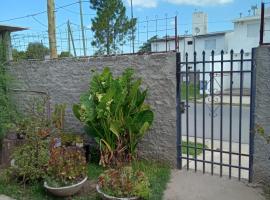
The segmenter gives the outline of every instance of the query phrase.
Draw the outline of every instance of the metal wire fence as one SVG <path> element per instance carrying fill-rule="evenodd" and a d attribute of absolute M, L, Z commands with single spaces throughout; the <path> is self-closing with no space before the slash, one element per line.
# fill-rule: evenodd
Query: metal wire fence
<path fill-rule="evenodd" d="M 177 48 L 176 36 L 177 34 L 177 17 L 168 17 L 167 15 L 163 18 L 158 18 L 157 16 L 153 19 L 147 19 L 143 21 L 137 21 L 136 27 L 133 32 L 126 37 L 126 41 L 115 45 L 118 47 L 117 50 L 113 51 L 113 54 L 125 54 L 136 53 L 144 51 L 149 52 L 154 52 L 175 51 Z M 59 55 L 63 52 L 67 52 L 73 56 L 83 56 L 84 54 L 82 31 L 82 29 L 80 25 L 71 22 L 68 24 L 68 21 L 66 24 L 62 24 L 56 28 L 57 51 Z M 34 33 L 14 33 L 11 38 L 12 48 L 18 51 L 26 51 L 29 44 L 38 42 L 43 44 L 44 46 L 49 47 L 49 39 L 47 30 L 42 32 Z M 93 56 L 98 52 L 98 48 L 91 43 L 95 40 L 94 33 L 90 27 L 84 27 L 84 36 L 85 48 L 87 56 Z M 142 49 L 143 46 L 148 48 Z"/>

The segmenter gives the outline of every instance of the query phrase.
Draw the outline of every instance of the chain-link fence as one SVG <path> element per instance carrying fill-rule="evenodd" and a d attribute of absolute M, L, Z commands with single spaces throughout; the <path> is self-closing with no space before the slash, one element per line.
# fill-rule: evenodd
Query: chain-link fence
<path fill-rule="evenodd" d="M 177 49 L 176 34 L 177 36 L 177 17 L 170 17 L 166 16 L 163 18 L 158 18 L 157 16 L 153 19 L 147 19 L 143 21 L 137 21 L 134 31 L 127 35 L 123 43 L 114 44 L 118 47 L 112 51 L 112 54 L 125 54 L 145 52 L 157 52 L 172 51 Z M 84 56 L 84 50 L 86 51 L 86 56 L 91 56 L 96 55 L 99 49 L 93 45 L 93 41 L 95 41 L 94 34 L 90 27 L 83 27 L 83 30 L 80 25 L 71 22 L 67 22 L 56 27 L 56 31 L 57 51 L 60 56 Z M 49 39 L 47 30 L 42 32 L 34 33 L 13 33 L 11 39 L 13 51 L 20 52 L 25 52 L 29 46 L 30 43 L 40 43 L 49 49 Z M 81 32 L 84 31 L 84 40 Z M 85 50 L 83 45 L 83 42 L 85 42 Z M 49 54 L 46 50 L 45 54 Z"/>

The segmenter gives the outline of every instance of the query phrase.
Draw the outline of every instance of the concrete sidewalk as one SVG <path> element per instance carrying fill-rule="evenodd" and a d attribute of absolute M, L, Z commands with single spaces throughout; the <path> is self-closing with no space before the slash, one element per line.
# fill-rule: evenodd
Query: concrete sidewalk
<path fill-rule="evenodd" d="M 197 172 L 182 170 L 172 170 L 171 179 L 164 194 L 164 200 L 265 200 L 262 194 L 262 191 L 258 188 L 249 187 L 247 183 L 238 181 L 237 179 L 220 178 L 219 176 L 212 176 L 208 174 L 202 174 L 201 172 Z"/>
<path fill-rule="evenodd" d="M 245 106 L 251 105 L 250 104 L 250 96 L 242 96 L 242 105 Z M 240 96 L 232 96 L 232 105 L 237 106 L 235 105 L 240 105 Z M 230 104 L 230 96 L 228 95 L 223 95 L 223 104 Z M 219 95 L 215 95 L 214 98 L 214 104 L 219 105 L 221 101 L 221 96 Z M 211 104 L 212 100 L 211 101 L 211 96 L 207 96 L 209 97 L 205 97 L 205 103 L 207 104 Z M 197 103 L 203 103 L 203 98 L 199 99 L 197 99 Z"/>
<path fill-rule="evenodd" d="M 0 194 L 0 200 L 16 200 L 5 195 Z"/>

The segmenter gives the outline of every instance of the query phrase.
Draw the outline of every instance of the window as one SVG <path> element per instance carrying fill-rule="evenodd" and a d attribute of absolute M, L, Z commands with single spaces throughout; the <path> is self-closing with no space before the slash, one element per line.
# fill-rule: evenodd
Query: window
<path fill-rule="evenodd" d="M 247 24 L 247 37 L 258 37 L 260 28 L 258 23 L 254 23 L 256 24 Z"/>
<path fill-rule="evenodd" d="M 205 40 L 205 49 L 208 50 L 215 50 L 216 48 L 216 39 L 208 39 L 210 40 Z"/>
<path fill-rule="evenodd" d="M 188 41 L 187 43 L 188 45 L 192 45 L 193 43 L 193 41 Z"/>

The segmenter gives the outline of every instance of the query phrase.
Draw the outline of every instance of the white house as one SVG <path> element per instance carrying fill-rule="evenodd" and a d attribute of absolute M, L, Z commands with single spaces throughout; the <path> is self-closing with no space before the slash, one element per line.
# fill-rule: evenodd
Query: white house
<path fill-rule="evenodd" d="M 192 22 L 192 34 L 188 35 L 182 35 L 178 37 L 179 51 L 182 56 L 181 60 L 185 60 L 185 54 L 188 53 L 188 60 L 193 62 L 193 53 L 197 51 L 197 60 L 202 62 L 202 52 L 205 51 L 206 55 L 206 60 L 211 60 L 211 53 L 214 49 L 215 54 L 214 59 L 219 60 L 221 51 L 224 50 L 224 59 L 230 59 L 230 50 L 234 50 L 234 59 L 240 59 L 240 52 L 242 48 L 245 52 L 244 59 L 251 58 L 251 50 L 259 45 L 260 23 L 260 9 L 254 9 L 253 15 L 238 18 L 233 21 L 234 29 L 230 31 L 208 32 L 208 18 L 206 13 L 198 12 L 193 13 Z M 167 42 L 167 51 L 175 50 L 175 37 L 168 37 L 159 39 L 151 43 L 151 48 L 152 52 L 159 52 L 166 51 L 166 40 Z M 270 8 L 268 8 L 265 13 L 265 29 L 270 31 Z M 233 78 L 233 88 L 239 88 L 240 84 L 240 74 L 236 74 Z M 250 88 L 250 76 L 244 74 L 243 88 Z M 230 87 L 230 83 L 229 76 L 225 74 L 224 77 L 224 90 L 228 90 Z M 220 91 L 220 78 L 218 74 L 215 78 L 214 91 Z M 207 94 L 210 90 L 209 84 L 210 82 L 210 76 L 206 75 L 205 79 L 207 83 Z M 270 35 L 268 31 L 268 34 L 265 33 L 265 41 L 270 43 Z M 240 64 L 235 62 L 234 70 L 240 70 Z M 244 63 L 243 69 L 250 69 L 250 63 Z M 220 64 L 216 63 L 214 71 L 220 71 Z M 229 62 L 224 65 L 224 70 L 230 70 Z M 202 65 L 198 63 L 196 70 L 202 70 Z M 206 71 L 210 71 L 212 67 L 208 64 L 206 67 Z M 182 66 L 182 70 L 185 71 L 186 66 Z M 193 71 L 193 65 L 188 67 Z M 202 75 L 200 75 L 200 81 L 202 81 Z"/>

